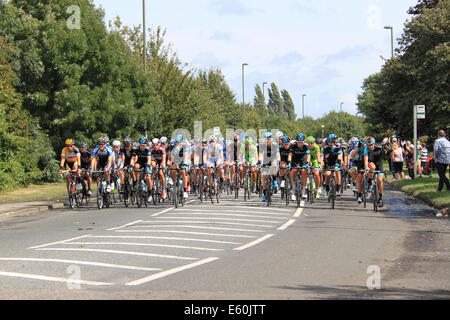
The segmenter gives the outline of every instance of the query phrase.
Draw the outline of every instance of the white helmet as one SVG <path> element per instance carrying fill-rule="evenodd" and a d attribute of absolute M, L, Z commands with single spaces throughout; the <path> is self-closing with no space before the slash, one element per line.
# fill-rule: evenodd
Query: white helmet
<path fill-rule="evenodd" d="M 121 142 L 117 140 L 115 140 L 115 142 L 114 140 L 112 144 L 114 148 L 115 147 L 117 146 L 120 147 L 121 146 Z"/>
<path fill-rule="evenodd" d="M 279 139 L 283 137 L 284 137 L 284 136 L 283 132 L 279 131 L 278 131 L 275 136 L 277 136 L 275 137 Z"/>
<path fill-rule="evenodd" d="M 154 138 L 152 141 L 153 145 L 159 145 L 160 144 L 160 140 L 158 138 Z"/>
<path fill-rule="evenodd" d="M 217 140 L 217 138 L 213 135 L 209 137 L 209 142 L 216 142 Z"/>
<path fill-rule="evenodd" d="M 167 144 L 168 141 L 167 137 L 161 137 L 160 142 L 162 144 Z"/>

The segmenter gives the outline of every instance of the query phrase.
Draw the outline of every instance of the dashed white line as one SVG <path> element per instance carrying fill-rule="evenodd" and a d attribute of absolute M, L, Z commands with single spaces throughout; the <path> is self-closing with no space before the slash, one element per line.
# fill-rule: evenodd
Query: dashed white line
<path fill-rule="evenodd" d="M 65 240 L 55 242 L 41 245 L 28 248 L 29 249 L 35 249 L 40 248 L 57 244 L 60 244 L 66 242 L 80 239 L 85 238 L 91 236 L 89 235 L 86 235 L 82 236 Z"/>
<path fill-rule="evenodd" d="M 115 285 L 112 283 L 98 282 L 92 281 L 80 280 L 65 278 L 52 277 L 40 275 L 10 272 L 6 272 L 0 271 L 0 276 L 16 277 L 20 278 L 24 278 L 38 280 L 48 281 L 59 282 L 63 282 L 73 284 L 80 284 L 87 285 L 98 286 Z"/>
<path fill-rule="evenodd" d="M 92 249 L 80 248 L 41 248 L 35 250 L 54 251 L 67 251 L 90 252 L 100 252 L 105 253 L 122 254 L 129 255 L 146 256 L 164 258 L 172 259 L 187 260 L 197 260 L 197 258 L 180 256 L 166 255 L 150 253 L 124 251 L 114 250 Z"/>
<path fill-rule="evenodd" d="M 165 247 L 169 248 L 186 249 L 196 250 L 213 251 L 225 251 L 222 249 L 211 248 L 199 247 L 186 246 L 174 245 L 155 244 L 145 243 L 141 243 L 121 242 L 70 242 L 65 244 L 84 245 L 114 245 L 135 246 L 144 246 Z"/>
<path fill-rule="evenodd" d="M 279 226 L 278 230 L 284 230 L 289 226 L 295 222 L 295 219 L 290 219 L 289 221 L 284 224 L 280 227 Z"/>
<path fill-rule="evenodd" d="M 103 267 L 112 268 L 147 271 L 157 271 L 162 270 L 159 268 L 155 268 L 143 267 L 123 265 L 112 264 L 95 262 L 85 261 L 72 260 L 58 259 L 52 259 L 30 258 L 0 258 L 1 261 L 21 261 L 44 262 L 50 262 L 61 263 L 81 265 L 87 265 Z"/>
<path fill-rule="evenodd" d="M 93 238 L 112 238 L 133 239 L 146 239 L 167 240 L 183 241 L 204 242 L 215 243 L 224 244 L 241 244 L 243 243 L 229 241 L 221 240 L 198 239 L 194 238 L 176 237 L 171 237 L 151 236 L 90 236 Z"/>
<path fill-rule="evenodd" d="M 193 225 L 165 225 L 159 224 L 157 225 L 152 225 L 149 227 L 167 227 L 174 228 L 172 227 L 181 228 L 191 228 L 200 229 L 221 230 L 236 231 L 251 232 L 259 233 L 261 232 L 265 232 L 264 230 L 244 229 L 238 228 L 234 228 L 214 227 L 197 226 Z M 189 223 L 189 221 L 182 221 L 184 222 L 179 222 L 182 223 Z M 150 226 L 141 226 L 147 228 Z M 191 223 L 199 223 L 195 221 Z"/>
<path fill-rule="evenodd" d="M 228 225 L 247 226 L 251 227 L 268 228 L 274 227 L 274 225 L 266 225 L 252 224 L 244 223 L 222 222 L 215 222 L 196 220 L 179 220 L 181 221 L 174 220 L 170 220 L 168 221 L 147 221 L 145 225 L 137 226 L 132 226 L 135 228 L 145 228 L 152 227 L 156 225 L 161 225 L 164 223 L 185 223 L 206 224 L 215 224 Z M 200 219 L 202 218 L 198 218 L 196 219 Z"/>
<path fill-rule="evenodd" d="M 268 234 L 251 242 L 239 247 L 233 249 L 233 250 L 237 250 L 239 251 L 244 250 L 255 245 L 260 243 L 268 239 L 274 235 L 275 234 Z"/>
<path fill-rule="evenodd" d="M 116 230 L 116 232 L 120 232 L 127 233 L 125 232 L 134 233 L 154 232 L 157 233 L 176 233 L 187 234 L 204 235 L 213 236 L 232 237 L 253 238 L 255 238 L 252 236 L 245 235 L 225 234 L 211 233 L 191 232 L 184 231 L 170 230 L 160 230 L 156 229 L 152 230 L 151 229 L 147 229 L 145 230 Z"/>
<path fill-rule="evenodd" d="M 139 220 L 129 223 L 126 224 L 121 226 L 108 229 L 107 230 L 107 231 L 111 231 L 127 227 L 138 223 L 142 222 L 142 220 Z"/>
<path fill-rule="evenodd" d="M 171 269 L 140 279 L 130 282 L 126 283 L 126 285 L 130 286 L 134 286 L 141 285 L 145 283 L 171 275 L 175 273 L 199 266 L 204 264 L 209 263 L 218 259 L 220 259 L 216 257 L 210 257 L 190 264 L 175 268 Z"/>

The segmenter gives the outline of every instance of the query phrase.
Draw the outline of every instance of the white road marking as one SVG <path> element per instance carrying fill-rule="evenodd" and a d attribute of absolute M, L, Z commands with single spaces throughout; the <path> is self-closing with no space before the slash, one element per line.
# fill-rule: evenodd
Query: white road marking
<path fill-rule="evenodd" d="M 243 243 L 220 240 L 198 239 L 194 238 L 174 237 L 169 237 L 147 236 L 90 236 L 93 238 L 119 238 L 128 239 L 126 238 L 133 239 L 149 239 L 170 240 L 183 241 L 204 242 L 215 243 L 224 244 L 241 244 Z"/>
<path fill-rule="evenodd" d="M 86 285 L 99 286 L 114 285 L 113 283 L 97 282 L 92 281 L 80 280 L 65 278 L 52 277 L 40 275 L 30 274 L 7 272 L 0 271 L 0 276 L 4 276 L 15 277 L 33 279 L 38 280 L 49 281 L 58 282 L 62 282 L 74 284 L 81 284 Z"/>
<path fill-rule="evenodd" d="M 219 220 L 240 221 L 254 222 L 269 223 L 278 223 L 278 221 L 273 221 L 254 219 L 246 219 L 226 218 L 207 217 L 203 219 L 208 219 L 213 220 L 211 219 Z M 196 213 L 192 212 L 194 213 L 189 213 L 189 215 L 199 216 L 223 216 L 223 214 L 217 213 L 210 213 L 212 214 L 204 213 Z M 250 216 L 242 215 L 238 214 L 226 214 L 226 216 L 248 217 L 252 217 Z M 177 217 L 162 217 L 159 219 L 177 219 Z M 286 218 L 272 218 L 271 216 L 271 219 L 277 219 L 286 220 Z M 180 216 L 180 219 L 190 219 L 190 217 L 186 217 L 182 218 Z M 147 221 L 142 221 L 145 222 L 149 222 Z"/>
<path fill-rule="evenodd" d="M 240 251 L 246 249 L 262 242 L 273 236 L 273 234 L 268 234 L 251 242 L 239 247 L 232 249 L 234 250 L 238 250 Z"/>
<path fill-rule="evenodd" d="M 192 225 L 166 225 L 156 224 L 158 225 L 145 226 L 141 226 L 146 228 L 151 227 L 160 227 L 181 228 L 195 228 L 202 229 L 221 230 L 236 231 L 253 232 L 257 233 L 262 232 L 266 232 L 263 230 L 243 229 L 239 228 L 233 228 L 213 227 L 198 226 Z M 193 222 L 188 221 L 180 221 L 180 223 L 198 223 L 200 222 L 192 221 Z M 169 222 L 173 223 L 173 220 Z"/>
<path fill-rule="evenodd" d="M 289 209 L 284 209 L 271 207 L 267 207 L 253 206 L 255 207 L 249 206 L 238 206 L 239 209 L 251 209 L 259 211 L 263 210 L 275 211 L 279 211 L 290 212 L 293 210 Z M 210 207 L 213 209 L 216 208 L 227 208 L 231 210 L 234 210 L 232 209 L 236 207 L 234 206 L 227 206 L 215 205 Z"/>
<path fill-rule="evenodd" d="M 210 257 L 190 264 L 175 268 L 171 269 L 140 279 L 130 282 L 126 283 L 126 285 L 130 286 L 134 286 L 141 285 L 148 282 L 168 276 L 185 270 L 199 266 L 204 264 L 209 263 L 218 259 L 220 259 L 216 257 Z"/>
<path fill-rule="evenodd" d="M 107 230 L 107 231 L 111 231 L 127 227 L 138 223 L 142 222 L 142 220 L 139 220 L 129 223 L 126 224 L 121 226 L 108 229 Z"/>
<path fill-rule="evenodd" d="M 171 208 L 169 208 L 158 213 L 152 215 L 153 217 L 161 215 L 174 209 L 172 206 Z"/>
<path fill-rule="evenodd" d="M 125 232 L 136 233 L 148 232 L 165 233 L 176 233 L 189 234 L 204 235 L 213 236 L 232 237 L 253 238 L 255 238 L 253 236 L 243 235 L 226 234 L 210 233 L 190 232 L 185 231 L 167 230 L 160 230 L 156 229 L 152 230 L 151 229 L 147 229 L 145 230 L 116 230 L 116 232 L 120 232 L 127 233 Z"/>
<path fill-rule="evenodd" d="M 237 216 L 252 217 L 259 217 L 257 216 L 268 218 L 281 219 L 285 219 L 281 217 L 273 217 L 269 215 L 283 216 L 287 216 L 291 214 L 292 213 L 273 213 L 256 211 L 242 210 L 218 210 L 214 208 L 209 209 L 211 210 L 197 209 L 185 209 L 178 211 L 172 212 L 171 215 L 178 214 L 183 214 L 183 212 L 194 212 L 200 214 L 203 212 L 206 212 L 202 214 L 209 214 Z M 252 215 L 243 215 L 231 214 L 227 214 L 228 212 L 233 213 L 252 213 Z M 271 217 L 263 216 L 261 215 L 268 215 Z"/>
<path fill-rule="evenodd" d="M 299 217 L 303 210 L 303 208 L 301 207 L 297 209 L 294 215 L 295 218 Z"/>
<path fill-rule="evenodd" d="M 172 259 L 187 260 L 197 260 L 197 258 L 168 255 L 155 254 L 151 253 L 135 252 L 126 251 L 110 250 L 97 249 L 75 248 L 41 248 L 35 250 L 56 251 L 67 251 L 90 252 L 101 252 L 105 253 L 122 254 L 129 255 L 146 256 L 164 258 Z"/>
<path fill-rule="evenodd" d="M 280 227 L 279 226 L 278 230 L 284 230 L 289 226 L 295 222 L 295 219 L 290 219 L 289 221 L 284 224 Z"/>
<path fill-rule="evenodd" d="M 82 236 L 65 240 L 60 241 L 46 244 L 41 245 L 28 248 L 29 249 L 35 249 L 44 247 L 49 246 L 66 242 L 74 240 L 82 239 L 83 238 L 91 236 L 89 235 L 85 235 L 83 236 Z"/>
<path fill-rule="evenodd" d="M 121 242 L 70 242 L 65 244 L 84 245 L 119 245 L 140 246 L 144 246 L 165 247 L 169 248 L 190 249 L 195 250 L 214 251 L 225 251 L 222 249 L 211 248 L 197 247 L 185 246 L 173 245 L 155 244 L 145 243 L 141 243 Z"/>
<path fill-rule="evenodd" d="M 163 223 L 186 223 L 207 224 L 214 224 L 229 225 L 248 226 L 252 227 L 269 228 L 275 227 L 273 224 L 272 226 L 266 225 L 250 224 L 244 223 L 222 222 L 216 222 L 218 223 L 208 221 L 190 220 L 182 220 L 178 221 L 174 220 L 169 220 L 171 221 L 146 221 L 147 224 L 139 226 L 132 226 L 135 228 L 145 228 L 151 226 L 155 226 L 155 224 L 160 225 Z M 196 218 L 199 219 L 201 218 Z"/>
<path fill-rule="evenodd" d="M 126 269 L 133 270 L 154 271 L 158 271 L 163 269 L 157 268 L 139 267 L 135 266 L 121 265 L 104 263 L 85 261 L 70 260 L 60 259 L 50 259 L 30 258 L 0 258 L 1 261 L 22 261 L 45 262 L 50 262 L 63 263 L 81 265 L 89 265 L 103 267 L 111 268 Z"/>

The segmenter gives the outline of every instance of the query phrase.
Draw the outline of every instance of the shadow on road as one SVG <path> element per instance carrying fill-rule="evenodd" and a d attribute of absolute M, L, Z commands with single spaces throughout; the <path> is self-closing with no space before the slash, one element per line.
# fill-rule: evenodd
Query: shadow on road
<path fill-rule="evenodd" d="M 441 299 L 450 299 L 450 290 L 440 290 L 440 289 L 428 291 L 404 288 L 384 288 L 371 290 L 363 286 L 348 286 L 350 285 L 331 287 L 304 285 L 298 285 L 296 286 L 287 286 L 275 287 L 275 288 L 287 290 L 298 290 L 310 295 L 310 298 L 324 300 L 344 300 L 351 299 L 349 300 L 380 299 L 404 299 L 423 300 L 434 299 L 432 300 Z"/>

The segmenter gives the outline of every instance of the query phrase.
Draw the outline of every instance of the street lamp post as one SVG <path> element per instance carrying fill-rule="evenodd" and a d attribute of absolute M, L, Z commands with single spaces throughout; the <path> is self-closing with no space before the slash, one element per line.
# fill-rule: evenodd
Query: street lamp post
<path fill-rule="evenodd" d="M 244 131 L 246 131 L 246 126 L 245 109 L 245 99 L 244 92 L 245 88 L 244 75 L 244 67 L 249 65 L 247 64 L 249 63 L 243 63 L 242 66 L 242 104 L 244 116 L 243 120 L 244 122 Z"/>
<path fill-rule="evenodd" d="M 389 30 L 390 28 L 391 32 L 391 57 L 394 58 L 394 46 L 393 31 L 393 27 L 391 26 L 385 26 L 384 28 Z"/>
<path fill-rule="evenodd" d="M 322 127 L 322 139 L 324 139 L 324 130 L 325 126 L 324 125 L 320 126 Z"/>
<path fill-rule="evenodd" d="M 302 96 L 302 120 L 304 120 L 304 98 L 308 95 L 304 94 Z"/>
<path fill-rule="evenodd" d="M 142 1 L 143 9 L 143 56 L 144 74 L 146 71 L 146 57 L 147 53 L 146 50 L 146 15 L 145 4 L 145 0 Z"/>

